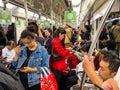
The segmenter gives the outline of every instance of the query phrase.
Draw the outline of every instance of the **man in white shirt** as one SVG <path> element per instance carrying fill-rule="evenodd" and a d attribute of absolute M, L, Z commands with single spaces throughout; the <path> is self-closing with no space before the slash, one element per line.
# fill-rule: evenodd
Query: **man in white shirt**
<path fill-rule="evenodd" d="M 11 63 L 13 59 L 14 55 L 15 57 L 15 52 L 13 48 L 14 48 L 14 41 L 9 41 L 9 43 L 8 41 L 6 45 L 2 50 L 2 56 L 4 61 L 2 62 L 7 63 Z"/>

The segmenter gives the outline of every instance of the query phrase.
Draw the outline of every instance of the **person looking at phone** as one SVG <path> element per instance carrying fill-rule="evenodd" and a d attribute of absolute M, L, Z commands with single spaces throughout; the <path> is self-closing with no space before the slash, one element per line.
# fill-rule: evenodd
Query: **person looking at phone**
<path fill-rule="evenodd" d="M 42 46 L 37 42 L 36 43 L 35 35 L 28 30 L 24 30 L 21 34 L 21 39 L 24 45 L 25 46 L 19 47 L 21 46 L 17 46 L 15 50 L 16 53 L 14 58 L 13 67 L 14 65 L 17 70 L 15 71 L 18 71 L 19 76 L 20 74 L 20 79 L 22 83 L 25 88 L 25 90 L 40 90 L 40 76 L 42 75 L 40 75 L 42 71 L 41 72 L 41 67 L 48 67 L 49 61 L 48 63 L 49 58 L 48 54 L 45 48 Z M 24 63 L 25 62 L 29 57 L 29 61 L 26 63 Z M 25 64 L 23 66 L 23 63 Z"/>
<path fill-rule="evenodd" d="M 14 45 L 14 41 L 10 40 L 12 41 L 9 41 L 7 42 L 5 47 L 2 49 L 2 53 L 3 63 L 7 68 L 9 64 L 10 65 L 13 60 L 14 56 L 15 56 Z"/>

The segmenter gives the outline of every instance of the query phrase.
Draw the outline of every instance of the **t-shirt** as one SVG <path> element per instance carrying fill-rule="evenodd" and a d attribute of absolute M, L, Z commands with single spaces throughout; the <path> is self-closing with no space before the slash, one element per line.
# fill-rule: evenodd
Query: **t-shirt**
<path fill-rule="evenodd" d="M 28 78 L 27 73 L 24 73 L 19 71 L 20 79 L 25 88 L 29 87 L 28 86 Z M 33 51 L 30 51 L 28 48 L 27 51 L 27 56 L 26 61 L 27 59 L 30 55 L 31 55 Z M 28 66 L 28 62 L 23 66 L 26 67 Z M 28 59 L 28 61 L 29 61 L 29 60 Z"/>

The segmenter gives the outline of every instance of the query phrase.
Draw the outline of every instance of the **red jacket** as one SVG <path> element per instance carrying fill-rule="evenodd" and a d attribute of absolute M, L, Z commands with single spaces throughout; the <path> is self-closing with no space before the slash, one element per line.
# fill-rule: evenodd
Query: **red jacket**
<path fill-rule="evenodd" d="M 68 58 L 69 56 L 71 56 L 71 55 L 74 56 L 73 52 L 72 55 L 68 49 L 65 49 L 62 44 L 62 41 L 59 38 L 56 37 L 53 38 L 51 42 L 51 50 L 52 50 L 52 45 L 54 45 L 54 50 L 58 55 L 62 57 L 62 59 L 57 61 L 53 61 L 52 58 L 50 58 L 50 67 L 52 70 L 58 70 L 59 71 L 67 70 L 67 66 L 66 66 L 65 59 Z M 74 61 L 77 62 L 75 64 L 77 63 L 78 64 L 80 62 L 78 59 Z M 75 68 L 76 67 L 76 65 L 74 65 L 74 67 L 73 68 Z M 51 52 L 53 52 L 51 51 Z M 52 53 L 51 53 L 52 54 Z M 52 55 L 51 55 L 52 56 Z"/>

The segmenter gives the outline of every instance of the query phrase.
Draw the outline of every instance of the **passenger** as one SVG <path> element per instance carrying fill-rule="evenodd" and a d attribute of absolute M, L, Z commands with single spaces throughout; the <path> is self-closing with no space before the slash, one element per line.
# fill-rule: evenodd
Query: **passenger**
<path fill-rule="evenodd" d="M 81 36 L 82 40 L 90 40 L 90 34 L 91 30 L 89 25 L 84 25 L 84 27 L 82 31 Z"/>
<path fill-rule="evenodd" d="M 68 48 L 72 46 L 71 37 L 72 39 L 72 28 L 67 24 L 66 23 L 65 29 L 66 33 L 64 43 L 66 48 Z"/>
<path fill-rule="evenodd" d="M 65 65 L 71 65 L 71 68 L 75 68 L 76 66 L 80 61 L 79 62 L 78 58 L 76 58 L 72 59 L 72 57 L 75 57 L 74 53 L 71 53 L 72 48 L 68 48 L 66 49 L 63 45 L 64 40 L 66 32 L 63 28 L 59 28 L 56 32 L 56 34 L 53 38 L 51 44 L 51 48 L 50 46 L 51 50 L 51 54 L 50 63 L 50 67 L 55 76 L 59 86 L 59 90 L 63 90 L 65 89 L 64 82 L 65 82 L 67 78 L 66 76 L 67 76 L 68 71 L 68 67 Z M 61 58 L 60 60 L 53 60 L 52 56 L 53 52 L 52 54 L 52 47 L 53 49 Z M 71 57 L 70 60 L 69 57 Z M 67 57 L 68 59 L 66 59 Z M 64 78 L 65 76 L 66 78 Z M 75 63 L 72 63 L 73 62 Z M 70 69 L 70 66 L 69 67 Z"/>
<path fill-rule="evenodd" d="M 99 44 L 99 48 L 102 50 L 111 50 L 115 52 L 116 43 L 112 40 L 108 40 L 107 34 L 106 36 L 105 34 L 103 35 L 98 39 L 100 39 Z"/>
<path fill-rule="evenodd" d="M 10 62 L 12 62 L 15 55 L 15 52 L 13 48 L 14 48 L 14 41 L 11 41 L 7 42 L 5 47 L 2 49 L 2 53 L 3 63 L 4 63 L 6 67 L 12 63 Z"/>
<path fill-rule="evenodd" d="M 0 24 L 0 45 L 4 47 L 6 45 L 6 41 L 7 41 L 5 37 L 3 28 L 2 28 Z"/>
<path fill-rule="evenodd" d="M 45 48 L 42 46 L 37 42 L 36 43 L 35 35 L 28 30 L 24 30 L 21 34 L 21 39 L 22 41 L 25 46 L 22 47 L 18 46 L 17 46 L 15 50 L 16 52 L 14 59 L 13 65 L 17 70 L 20 76 L 20 81 L 21 79 L 23 86 L 24 84 L 25 90 L 40 90 L 40 81 L 41 67 L 45 67 L 44 66 L 48 67 L 49 61 L 48 63 L 49 58 L 48 54 Z M 21 65 L 30 57 L 30 58 L 28 62 L 23 65 L 25 66 Z"/>
<path fill-rule="evenodd" d="M 45 32 L 46 39 L 45 43 L 45 47 L 50 55 L 50 46 L 52 39 L 52 30 L 49 28 L 45 28 L 44 32 Z"/>
<path fill-rule="evenodd" d="M 101 51 L 100 54 L 101 52 L 101 57 L 100 66 L 98 70 L 98 73 L 100 74 L 97 75 L 94 69 L 95 69 L 94 66 L 93 61 L 94 61 L 93 59 L 89 60 L 87 55 L 84 56 L 83 67 L 86 73 L 90 79 L 93 83 L 94 84 L 101 86 L 104 90 L 119 90 L 117 83 L 114 79 L 114 77 L 116 74 L 120 65 L 120 60 L 113 52 L 109 51 Z M 71 90 L 79 90 L 79 87 L 72 87 Z M 78 86 L 80 86 L 80 81 L 79 84 Z M 75 89 L 76 88 L 78 89 Z"/>
<path fill-rule="evenodd" d="M 71 35 L 72 33 L 71 40 L 73 46 L 75 42 L 76 42 L 77 38 L 77 32 L 75 28 L 72 28 L 72 30 Z"/>
<path fill-rule="evenodd" d="M 43 38 L 39 36 L 38 31 L 38 27 L 36 23 L 32 22 L 31 22 L 29 23 L 28 24 L 27 29 L 31 32 L 35 34 L 36 38 L 36 42 L 37 41 L 42 45 L 44 45 L 44 39 Z M 23 42 L 22 44 L 21 40 L 19 40 L 18 44 L 22 46 L 23 46 Z M 40 32 L 40 31 L 39 30 L 39 32 Z"/>
<path fill-rule="evenodd" d="M 120 29 L 119 20 L 115 20 L 112 22 L 112 26 L 113 25 L 111 29 L 111 33 L 113 34 L 115 42 L 116 42 L 116 50 L 120 58 L 120 52 L 119 54 L 120 50 Z"/>
<path fill-rule="evenodd" d="M 14 28 L 14 24 L 8 26 L 8 30 L 6 34 L 8 41 L 13 40 L 13 42 L 15 37 L 14 34 L 15 36 Z"/>

